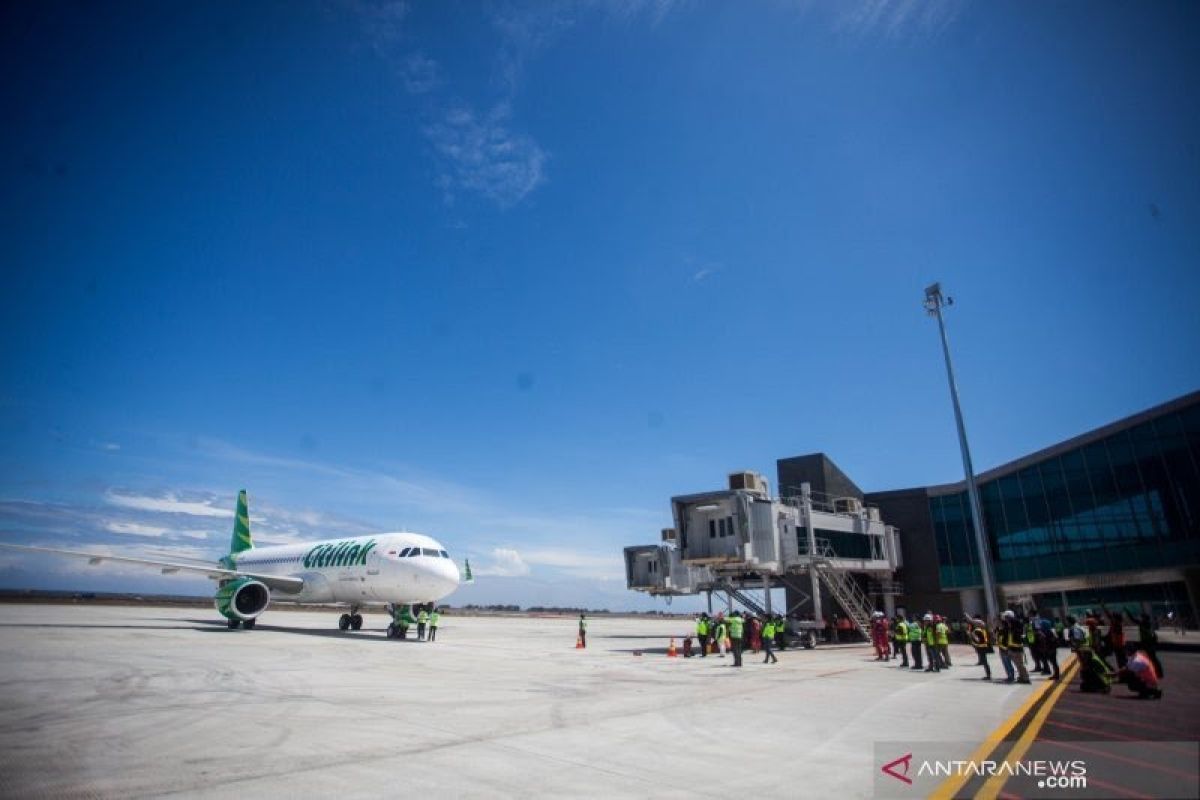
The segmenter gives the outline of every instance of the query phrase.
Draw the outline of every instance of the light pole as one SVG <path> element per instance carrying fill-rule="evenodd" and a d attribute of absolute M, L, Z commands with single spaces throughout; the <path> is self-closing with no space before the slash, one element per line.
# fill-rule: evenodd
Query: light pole
<path fill-rule="evenodd" d="M 925 308 L 928 314 L 935 316 L 938 322 L 964 468 L 984 595 L 990 621 L 997 619 L 998 609 L 997 595 L 987 537 L 983 524 L 979 495 L 969 449 L 942 313 L 943 306 L 952 305 L 952 298 L 943 298 L 940 283 L 935 283 L 925 289 Z"/>

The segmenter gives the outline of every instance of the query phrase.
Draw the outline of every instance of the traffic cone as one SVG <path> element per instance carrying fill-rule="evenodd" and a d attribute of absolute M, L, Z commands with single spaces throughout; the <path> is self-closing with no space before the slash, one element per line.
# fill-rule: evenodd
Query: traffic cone
<path fill-rule="evenodd" d="M 677 653 L 673 637 L 670 640 L 669 648 L 667 654 L 667 656 L 672 658 L 677 657 Z"/>
<path fill-rule="evenodd" d="M 577 640 L 576 642 L 575 649 L 584 649 L 584 645 L 581 636 L 577 636 Z"/>

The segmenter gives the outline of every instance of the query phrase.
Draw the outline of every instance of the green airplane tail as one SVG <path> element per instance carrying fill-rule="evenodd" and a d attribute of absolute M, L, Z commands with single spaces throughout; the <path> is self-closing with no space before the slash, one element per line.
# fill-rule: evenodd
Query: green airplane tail
<path fill-rule="evenodd" d="M 463 580 L 462 583 L 473 583 L 473 577 L 471 569 L 469 562 L 469 558 L 464 561 L 465 567 Z"/>
<path fill-rule="evenodd" d="M 240 490 L 238 497 L 237 508 L 230 547 L 230 556 L 244 551 L 253 548 L 250 530 L 247 495 L 246 490 Z"/>

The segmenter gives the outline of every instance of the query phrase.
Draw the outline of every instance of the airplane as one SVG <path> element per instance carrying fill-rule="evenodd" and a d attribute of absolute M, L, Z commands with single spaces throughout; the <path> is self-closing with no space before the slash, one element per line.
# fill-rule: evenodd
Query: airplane
<path fill-rule="evenodd" d="M 444 547 L 433 538 L 415 533 L 386 533 L 280 546 L 255 547 L 251 539 L 247 493 L 240 490 L 229 553 L 214 566 L 99 554 L 61 549 L 4 544 L 5 548 L 88 558 L 91 565 L 109 561 L 159 567 L 163 574 L 188 573 L 203 574 L 219 583 L 213 602 L 230 629 L 252 629 L 272 600 L 294 604 L 348 605 L 350 610 L 339 617 L 339 630 L 360 630 L 363 624 L 360 609 L 370 606 L 404 607 L 435 603 L 455 591 L 461 583 L 473 583 L 469 561 L 465 561 L 465 575 L 461 575 Z"/>

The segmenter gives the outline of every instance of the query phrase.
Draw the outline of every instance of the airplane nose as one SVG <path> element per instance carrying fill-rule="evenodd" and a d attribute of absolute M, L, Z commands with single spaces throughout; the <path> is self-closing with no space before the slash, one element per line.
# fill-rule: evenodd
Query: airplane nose
<path fill-rule="evenodd" d="M 452 562 L 440 561 L 431 569 L 431 581 L 439 593 L 439 598 L 450 594 L 459 586 L 459 576 L 457 568 Z"/>

